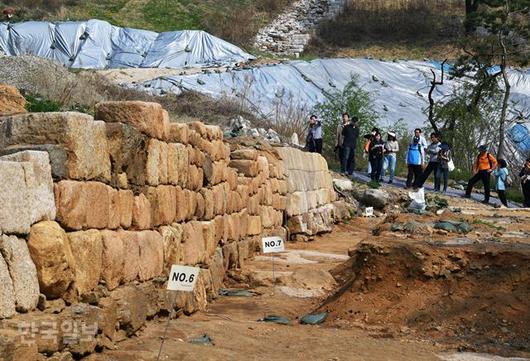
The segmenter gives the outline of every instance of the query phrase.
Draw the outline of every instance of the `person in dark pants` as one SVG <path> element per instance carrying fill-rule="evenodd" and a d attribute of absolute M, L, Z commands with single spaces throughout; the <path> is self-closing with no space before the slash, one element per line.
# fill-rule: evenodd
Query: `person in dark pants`
<path fill-rule="evenodd" d="M 311 138 L 311 144 L 309 144 L 308 149 L 311 152 L 315 152 L 321 154 L 322 152 L 323 141 L 322 138 L 322 122 L 317 119 L 316 115 L 311 115 L 309 121 L 309 131 L 308 138 Z"/>
<path fill-rule="evenodd" d="M 406 159 L 408 170 L 406 185 L 407 189 L 411 187 L 413 183 L 413 181 L 416 182 L 421 178 L 423 173 L 424 155 L 424 151 L 422 146 L 421 141 L 419 136 L 414 136 L 412 143 L 410 143 L 408 147 Z"/>
<path fill-rule="evenodd" d="M 496 188 L 498 196 L 503 206 L 508 207 L 506 195 L 506 189 L 508 181 L 507 182 L 509 173 L 507 167 L 507 162 L 503 159 L 499 159 L 498 162 L 499 167 L 492 172 L 496 179 Z"/>
<path fill-rule="evenodd" d="M 356 124 L 358 119 L 355 117 L 345 125 L 342 132 L 343 134 L 342 153 L 341 168 L 345 170 L 347 174 L 351 176 L 355 168 L 355 152 L 357 144 L 357 140 L 359 135 L 359 129 Z"/>
<path fill-rule="evenodd" d="M 440 151 L 438 155 L 439 166 L 435 174 L 435 192 L 441 192 L 441 186 L 443 180 L 443 193 L 447 193 L 449 174 L 449 163 L 452 158 L 451 152 L 449 144 L 443 142 L 441 145 Z"/>
<path fill-rule="evenodd" d="M 368 149 L 369 159 L 371 166 L 371 180 L 379 182 L 380 181 L 383 163 L 384 143 L 380 133 L 376 133 L 370 141 L 369 147 Z"/>
<path fill-rule="evenodd" d="M 479 153 L 475 162 L 473 169 L 474 174 L 468 182 L 468 183 L 465 195 L 466 198 L 471 198 L 471 194 L 474 184 L 478 182 L 478 181 L 482 181 L 484 188 L 484 199 L 482 203 L 487 204 L 489 203 L 490 193 L 490 174 L 497 166 L 497 161 L 494 156 L 487 152 L 487 146 L 483 145 L 478 147 Z"/>
<path fill-rule="evenodd" d="M 335 150 L 338 155 L 339 161 L 341 164 L 341 174 L 346 174 L 346 168 L 343 167 L 343 143 L 344 139 L 343 132 L 344 127 L 350 122 L 349 115 L 348 113 L 344 113 L 343 112 L 342 117 L 337 126 L 335 142 Z"/>
<path fill-rule="evenodd" d="M 519 175 L 521 178 L 521 186 L 523 191 L 524 199 L 524 207 L 529 208 L 530 208 L 530 157 L 526 159 L 526 162 L 524 166 L 520 172 Z"/>
<path fill-rule="evenodd" d="M 441 138 L 440 134 L 436 133 L 431 133 L 431 144 L 427 147 L 426 152 L 429 157 L 429 162 L 426 167 L 420 180 L 414 184 L 414 188 L 421 188 L 424 184 L 432 172 L 436 175 L 439 166 L 438 155 L 442 146 L 440 142 Z M 440 187 L 435 176 L 435 189 L 439 189 Z"/>

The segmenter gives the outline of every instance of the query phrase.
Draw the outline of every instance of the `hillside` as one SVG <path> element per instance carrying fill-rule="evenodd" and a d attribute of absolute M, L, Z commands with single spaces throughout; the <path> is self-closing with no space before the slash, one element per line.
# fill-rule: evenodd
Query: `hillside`
<path fill-rule="evenodd" d="M 293 0 L 107 0 L 84 1 L 80 0 L 5 0 L 0 2 L 0 9 L 7 7 L 13 7 L 16 11 L 15 20 L 84 20 L 94 18 L 108 21 L 115 25 L 145 29 L 159 32 L 186 29 L 200 29 L 242 46 L 249 45 L 250 40 L 260 27 L 266 24 Z"/>
<path fill-rule="evenodd" d="M 422 59 L 426 57 L 435 59 L 454 58 L 458 56 L 457 44 L 458 40 L 463 34 L 463 26 L 465 14 L 464 2 L 456 0 L 401 0 L 397 1 L 381 0 L 349 0 L 343 13 L 339 17 L 322 23 L 316 33 L 304 54 L 305 58 L 326 57 L 367 57 L 391 59 Z"/>

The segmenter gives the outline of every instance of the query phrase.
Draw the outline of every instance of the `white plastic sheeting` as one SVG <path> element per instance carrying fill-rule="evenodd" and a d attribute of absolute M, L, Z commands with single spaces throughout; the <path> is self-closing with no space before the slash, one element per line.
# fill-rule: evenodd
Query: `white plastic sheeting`
<path fill-rule="evenodd" d="M 172 68 L 227 65 L 246 61 L 254 57 L 236 46 L 202 31 L 180 31 L 160 33 L 143 30 L 116 27 L 104 21 L 90 20 L 85 22 L 59 22 L 55 23 L 34 21 L 10 24 L 0 22 L 0 52 L 10 56 L 25 55 L 33 55 L 55 60 L 69 67 L 93 69 L 139 67 L 159 67 Z"/>
<path fill-rule="evenodd" d="M 174 92 L 178 94 L 183 91 L 191 90 L 217 97 L 230 96 L 244 99 L 255 111 L 265 116 L 272 116 L 277 111 L 279 104 L 296 107 L 302 111 L 309 112 L 315 104 L 325 100 L 325 93 L 337 90 L 342 90 L 354 75 L 358 75 L 358 83 L 364 89 L 372 93 L 376 110 L 381 116 L 381 125 L 388 126 L 401 119 L 411 128 L 424 125 L 426 120 L 425 109 L 428 105 L 428 93 L 432 77 L 431 68 L 440 76 L 440 69 L 435 63 L 411 61 L 388 62 L 365 59 L 340 58 L 309 61 L 294 61 L 286 63 L 225 72 L 161 77 L 136 85 L 154 93 Z M 511 100 L 516 103 L 511 110 L 521 109 L 530 112 L 530 71 L 521 72 L 513 70 L 510 74 L 512 89 Z M 460 82 L 446 78 L 443 86 L 437 86 L 434 99 L 442 99 L 450 94 L 453 88 L 459 86 Z"/>

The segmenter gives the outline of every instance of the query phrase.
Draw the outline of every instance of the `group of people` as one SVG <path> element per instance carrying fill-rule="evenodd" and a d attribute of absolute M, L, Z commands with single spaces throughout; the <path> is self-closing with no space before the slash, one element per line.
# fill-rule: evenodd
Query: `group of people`
<path fill-rule="evenodd" d="M 434 192 L 447 192 L 449 178 L 449 174 L 454 168 L 451 148 L 448 143 L 444 142 L 440 133 L 432 132 L 429 145 L 420 128 L 416 128 L 406 151 L 407 176 L 406 183 L 406 188 L 420 189 L 431 175 L 434 174 Z M 372 181 L 382 182 L 386 172 L 389 173 L 388 184 L 393 183 L 397 164 L 397 156 L 400 149 L 395 132 L 387 131 L 385 141 L 380 130 L 374 126 L 370 134 L 364 135 L 364 153 L 369 160 L 368 172 Z M 465 193 L 465 197 L 470 198 L 475 183 L 482 182 L 484 189 L 484 198 L 483 203 L 488 204 L 490 200 L 490 175 L 495 176 L 495 188 L 502 204 L 507 207 L 506 190 L 511 184 L 506 160 L 502 159 L 497 160 L 493 154 L 489 153 L 486 145 L 480 145 L 478 149 L 478 154 L 473 165 L 473 176 L 469 179 Z M 340 160 L 340 168 L 341 174 L 351 176 L 355 169 L 355 155 L 360 131 L 358 125 L 358 120 L 355 116 L 350 118 L 349 113 L 343 113 L 342 118 L 336 128 L 335 149 Z M 309 130 L 306 140 L 306 147 L 309 151 L 322 153 L 322 124 L 314 114 L 309 119 Z M 519 174 L 524 197 L 524 207 L 530 207 L 530 159 L 529 157 Z"/>

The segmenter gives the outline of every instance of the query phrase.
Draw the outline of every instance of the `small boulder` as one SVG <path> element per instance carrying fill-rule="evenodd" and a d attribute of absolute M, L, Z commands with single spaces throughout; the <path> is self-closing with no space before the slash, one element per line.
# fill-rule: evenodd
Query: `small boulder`
<path fill-rule="evenodd" d="M 385 207 L 390 201 L 390 195 L 385 191 L 378 189 L 368 189 L 364 191 L 362 198 L 362 203 L 367 206 L 376 208 L 380 209 Z"/>
<path fill-rule="evenodd" d="M 64 230 L 60 227 L 58 223 L 51 221 L 43 221 L 32 226 L 28 241 L 28 246 L 30 255 L 36 267 L 40 290 L 49 299 L 61 297 L 73 281 L 74 277 L 73 262 L 73 258 L 67 236 Z"/>

